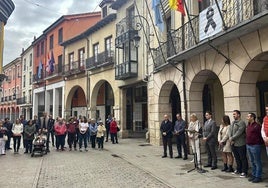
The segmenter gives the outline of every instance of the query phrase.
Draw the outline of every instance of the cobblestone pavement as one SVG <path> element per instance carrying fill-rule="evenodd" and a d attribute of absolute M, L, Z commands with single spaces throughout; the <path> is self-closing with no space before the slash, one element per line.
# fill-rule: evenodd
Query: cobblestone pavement
<path fill-rule="evenodd" d="M 264 171 L 264 182 L 257 184 L 249 183 L 246 178 L 240 178 L 237 176 L 222 172 L 218 169 L 213 171 L 209 169 L 206 173 L 201 174 L 194 170 L 188 174 L 187 171 L 193 168 L 193 163 L 189 163 L 193 156 L 189 156 L 188 160 L 184 161 L 180 159 L 161 158 L 162 152 L 162 147 L 156 146 L 152 146 L 141 139 L 122 139 L 119 144 L 105 143 L 105 149 L 101 151 L 89 148 L 89 152 L 69 151 L 58 152 L 52 149 L 50 153 L 42 157 L 35 157 L 31 158 L 30 155 L 22 154 L 23 150 L 16 156 L 12 151 L 8 151 L 6 156 L 0 156 L 0 188 L 27 188 L 43 187 L 62 188 L 60 187 L 70 188 L 75 187 L 80 188 L 93 187 L 100 188 L 105 187 L 114 188 L 118 188 L 122 187 L 127 188 L 157 188 L 174 187 L 183 188 L 187 187 L 225 188 L 228 186 L 235 188 L 246 187 L 244 188 L 259 187 L 264 187 L 268 184 L 267 175 L 267 170 Z M 263 165 L 267 167 L 267 159 L 263 159 Z M 218 164 L 221 165 L 221 160 Z M 175 147 L 174 154 L 176 154 Z"/>

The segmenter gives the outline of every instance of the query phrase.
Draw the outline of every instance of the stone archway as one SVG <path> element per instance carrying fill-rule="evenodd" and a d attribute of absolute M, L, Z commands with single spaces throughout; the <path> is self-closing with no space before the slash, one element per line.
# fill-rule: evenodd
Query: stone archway
<path fill-rule="evenodd" d="M 181 103 L 180 94 L 177 87 L 174 82 L 170 81 L 166 81 L 162 86 L 161 90 L 160 88 L 159 100 L 158 98 L 159 110 L 159 117 L 160 123 L 163 118 L 165 114 L 169 115 L 171 121 L 175 122 L 176 113 L 181 113 Z"/>
<path fill-rule="evenodd" d="M 91 95 L 90 108 L 91 118 L 101 119 L 104 121 L 109 114 L 114 114 L 113 108 L 115 104 L 114 92 L 112 87 L 110 83 L 108 81 L 104 80 L 100 80 L 100 81 L 96 83 L 92 91 Z"/>
<path fill-rule="evenodd" d="M 75 85 L 77 86 L 72 87 L 72 88 L 68 94 L 66 102 L 66 114 L 65 114 L 67 118 L 71 116 L 77 116 L 75 117 L 84 116 L 88 117 L 87 106 L 87 101 L 86 96 L 84 91 L 82 87 Z"/>
<path fill-rule="evenodd" d="M 268 104 L 268 52 L 263 52 L 258 55 L 251 60 L 245 68 L 242 74 L 239 87 L 239 104 L 242 115 L 244 117 L 247 113 L 252 112 L 257 113 L 257 115 L 260 121 L 262 121 L 263 116 L 264 118 L 265 113 L 264 109 L 266 104 Z"/>
<path fill-rule="evenodd" d="M 200 121 L 200 122 L 204 122 L 204 115 L 205 111 L 210 111 L 213 113 L 213 117 L 217 123 L 221 123 L 221 119 L 224 114 L 224 95 L 222 85 L 217 75 L 213 72 L 209 70 L 203 70 L 196 74 L 191 83 L 189 93 L 189 113 L 196 113 Z"/>

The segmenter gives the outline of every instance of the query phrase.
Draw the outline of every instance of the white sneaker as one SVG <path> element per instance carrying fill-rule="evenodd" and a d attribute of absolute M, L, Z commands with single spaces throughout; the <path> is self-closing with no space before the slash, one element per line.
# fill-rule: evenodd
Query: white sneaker
<path fill-rule="evenodd" d="M 194 161 L 194 159 L 193 159 L 189 162 L 193 163 Z"/>

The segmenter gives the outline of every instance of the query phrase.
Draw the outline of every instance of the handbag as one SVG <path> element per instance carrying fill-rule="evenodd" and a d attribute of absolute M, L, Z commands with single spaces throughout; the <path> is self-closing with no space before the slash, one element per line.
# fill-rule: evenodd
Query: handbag
<path fill-rule="evenodd" d="M 120 129 L 117 125 L 117 133 L 118 131 L 119 133 Z"/>
<path fill-rule="evenodd" d="M 8 140 L 8 136 L 6 135 L 4 135 L 3 138 L 4 141 L 7 141 Z"/>

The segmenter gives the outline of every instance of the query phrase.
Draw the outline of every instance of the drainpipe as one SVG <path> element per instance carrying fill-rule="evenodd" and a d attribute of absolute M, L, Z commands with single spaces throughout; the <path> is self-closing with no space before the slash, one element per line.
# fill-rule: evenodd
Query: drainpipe
<path fill-rule="evenodd" d="M 89 112 L 90 104 L 89 106 L 90 97 L 90 93 L 89 91 L 90 87 L 89 76 L 89 72 L 86 68 L 86 79 L 87 85 L 86 90 L 87 88 L 86 95 L 87 111 L 87 115 L 88 117 L 86 118 L 89 118 Z M 88 60 L 89 56 L 89 41 L 88 37 L 85 37 L 87 41 L 87 55 L 86 57 Z"/>

